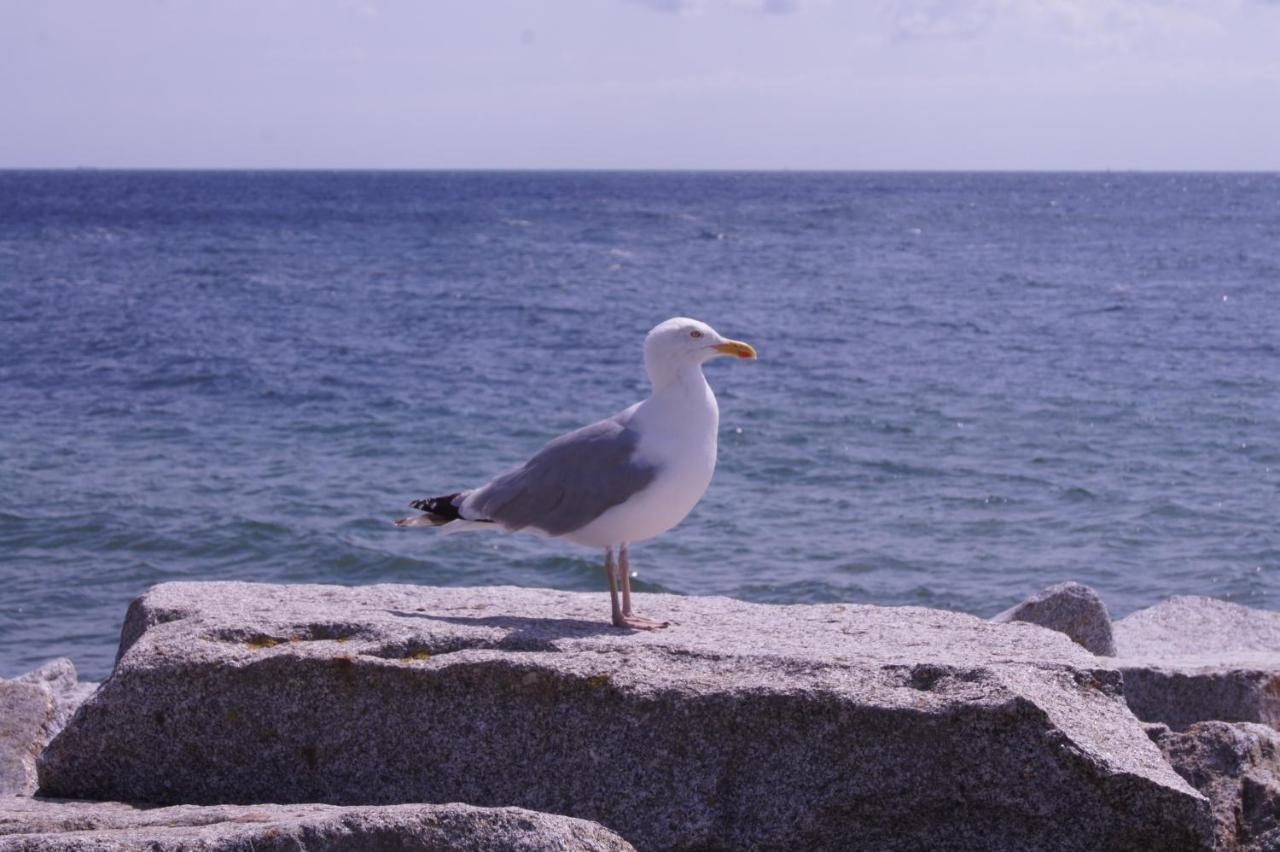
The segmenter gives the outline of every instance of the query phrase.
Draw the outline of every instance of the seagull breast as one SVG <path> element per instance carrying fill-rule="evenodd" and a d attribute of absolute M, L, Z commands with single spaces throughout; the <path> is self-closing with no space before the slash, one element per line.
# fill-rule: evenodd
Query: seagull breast
<path fill-rule="evenodd" d="M 671 529 L 686 517 L 706 492 L 715 469 L 719 415 L 717 402 L 700 369 L 694 368 L 684 380 L 664 387 L 638 406 L 630 418 L 629 426 L 639 436 L 634 452 L 636 462 L 653 468 L 656 474 L 646 486 L 623 502 L 610 508 L 586 526 L 564 535 L 569 540 L 584 546 L 599 548 L 643 541 Z"/>

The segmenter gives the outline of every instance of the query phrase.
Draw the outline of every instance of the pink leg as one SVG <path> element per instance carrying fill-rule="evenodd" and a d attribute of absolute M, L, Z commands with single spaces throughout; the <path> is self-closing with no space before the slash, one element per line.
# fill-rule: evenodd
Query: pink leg
<path fill-rule="evenodd" d="M 636 629 L 661 629 L 669 626 L 669 622 L 661 622 L 633 614 L 631 607 L 630 575 L 627 544 L 623 543 L 619 549 L 619 559 L 618 570 L 621 575 L 622 597 L 622 617 L 626 626 Z M 618 621 L 615 616 L 614 624 L 619 627 Z"/>
<path fill-rule="evenodd" d="M 612 621 L 615 626 L 623 626 L 619 623 L 623 619 L 623 614 L 619 604 L 619 592 L 612 547 L 606 547 L 604 568 L 608 582 L 611 599 Z"/>
<path fill-rule="evenodd" d="M 622 596 L 622 613 L 627 616 L 632 615 L 630 581 L 630 574 L 628 556 L 628 545 L 624 543 L 619 546 L 618 570 L 620 575 Z"/>

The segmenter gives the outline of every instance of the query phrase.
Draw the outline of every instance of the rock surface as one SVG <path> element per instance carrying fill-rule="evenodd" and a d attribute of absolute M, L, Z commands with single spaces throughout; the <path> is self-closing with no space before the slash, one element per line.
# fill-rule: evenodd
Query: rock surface
<path fill-rule="evenodd" d="M 122 803 L 14 798 L 0 801 L 0 852 L 79 852 L 90 850 L 124 850 L 226 852 L 264 852 L 307 849 L 334 852 L 385 852 L 402 850 L 550 852 L 624 852 L 633 848 L 612 832 L 590 822 L 515 808 L 487 809 L 456 804 L 343 807 L 310 804 L 290 805 L 139 807 Z"/>
<path fill-rule="evenodd" d="M 64 657 L 54 659 L 32 671 L 16 678 L 18 682 L 42 685 L 46 687 L 52 695 L 54 703 L 54 710 L 48 735 L 51 738 L 61 730 L 77 709 L 98 687 L 97 683 L 79 681 L 77 672 L 71 660 Z"/>
<path fill-rule="evenodd" d="M 1123 703 L 1118 674 L 1058 633 L 937 610 L 842 605 L 762 606 L 724 599 L 642 595 L 638 608 L 673 625 L 651 634 L 616 630 L 601 620 L 602 595 L 507 588 L 280 586 L 235 583 L 177 583 L 160 585 L 130 606 L 117 670 L 43 754 L 39 774 L 44 795 L 173 803 L 325 802 L 339 804 L 464 801 L 476 805 L 512 805 L 599 821 L 640 848 L 848 848 L 852 837 L 865 848 L 1200 849 L 1212 843 L 1210 803 L 1175 774 Z"/>
<path fill-rule="evenodd" d="M 1116 652 L 1111 620 L 1104 602 L 1098 593 L 1090 587 L 1074 582 L 1067 582 L 1052 586 L 994 617 L 997 622 L 1021 621 L 1036 624 L 1065 634 L 1078 644 L 1095 655 L 1113 656 Z"/>
<path fill-rule="evenodd" d="M 1268 727 L 1251 723 L 1211 722 L 1194 723 L 1185 733 L 1172 732 L 1166 726 L 1153 726 L 1149 733 L 1178 773 L 1210 799 L 1213 807 L 1217 849 L 1271 852 L 1280 848 L 1280 734 Z"/>
<path fill-rule="evenodd" d="M 36 789 L 36 759 L 48 739 L 48 734 L 54 715 L 54 700 L 49 690 L 39 685 L 0 679 L 0 796 L 31 795 Z"/>
<path fill-rule="evenodd" d="M 78 683 L 76 670 L 69 659 L 59 657 L 31 672 L 12 679 L 0 679 L 0 795 L 31 795 L 36 789 L 36 758 L 51 738 L 59 732 L 77 708 L 96 687 L 96 683 Z"/>
<path fill-rule="evenodd" d="M 1124 677 L 1126 699 L 1136 715 L 1146 721 L 1163 723 L 1180 730 L 1200 720 L 1249 721 L 1280 727 L 1280 612 L 1262 611 L 1207 597 L 1176 597 L 1125 617 L 1114 624 L 1119 658 L 1116 662 Z"/>

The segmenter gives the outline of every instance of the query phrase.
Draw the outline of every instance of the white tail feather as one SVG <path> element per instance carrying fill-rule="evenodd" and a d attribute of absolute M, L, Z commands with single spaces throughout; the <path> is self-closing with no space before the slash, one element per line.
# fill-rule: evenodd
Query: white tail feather
<path fill-rule="evenodd" d="M 405 527 L 432 526 L 437 526 L 438 524 L 432 520 L 432 516 L 428 514 L 422 514 L 420 515 L 398 519 L 394 522 L 396 526 Z"/>
<path fill-rule="evenodd" d="M 437 527 L 442 534 L 451 534 L 468 531 L 501 529 L 497 524 L 485 521 L 474 521 L 459 519 L 441 523 L 438 517 L 428 513 L 399 519 L 394 522 L 397 527 Z"/>
<path fill-rule="evenodd" d="M 439 527 L 442 534 L 452 534 L 461 532 L 502 529 L 499 525 L 488 521 L 473 521 L 462 519 L 447 522 Z"/>

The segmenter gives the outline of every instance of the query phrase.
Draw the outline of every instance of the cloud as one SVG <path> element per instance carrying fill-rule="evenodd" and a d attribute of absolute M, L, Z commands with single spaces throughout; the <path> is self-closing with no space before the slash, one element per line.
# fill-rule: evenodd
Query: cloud
<path fill-rule="evenodd" d="M 891 0 L 882 4 L 882 12 L 894 39 L 968 39 L 998 31 L 1020 35 L 1106 47 L 1122 47 L 1134 39 L 1206 36 L 1221 30 L 1221 21 L 1238 13 L 1245 5 L 1280 5 L 1280 0 Z"/>
<path fill-rule="evenodd" d="M 957 2 L 953 0 L 900 0 L 884 4 L 884 10 L 893 34 L 898 39 L 968 38 L 976 35 L 990 27 L 1000 11 L 1001 0 L 974 0 L 970 2 Z"/>
<path fill-rule="evenodd" d="M 688 11 L 694 6 L 697 5 L 696 0 L 626 0 L 635 5 L 643 6 L 655 11 L 667 13 L 678 13 Z"/>
<path fill-rule="evenodd" d="M 735 8 L 767 14 L 788 14 L 798 10 L 801 0 L 626 0 L 626 2 L 645 7 L 658 12 L 672 14 L 704 13 L 725 8 Z"/>

